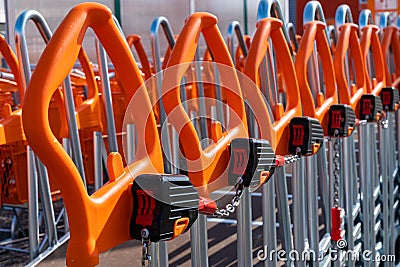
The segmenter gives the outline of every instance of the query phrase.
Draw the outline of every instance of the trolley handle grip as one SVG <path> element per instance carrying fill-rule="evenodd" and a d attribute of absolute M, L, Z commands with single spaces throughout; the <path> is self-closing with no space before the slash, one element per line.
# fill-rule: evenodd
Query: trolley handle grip
<path fill-rule="evenodd" d="M 200 145 L 200 141 L 194 126 L 182 105 L 179 92 L 179 84 L 185 72 L 195 57 L 197 47 L 200 33 L 202 33 L 210 51 L 214 58 L 220 72 L 222 88 L 225 94 L 229 110 L 231 120 L 227 126 L 228 132 L 234 135 L 238 134 L 237 128 L 241 128 L 245 127 L 247 132 L 247 125 L 244 124 L 246 118 L 242 96 L 237 75 L 234 68 L 230 55 L 223 38 L 217 26 L 217 19 L 214 15 L 203 12 L 198 12 L 188 17 L 183 28 L 176 41 L 174 48 L 171 53 L 164 75 L 162 91 L 163 93 L 163 103 L 167 114 L 174 112 L 174 116 L 169 116 L 169 119 L 176 128 L 181 129 L 180 138 L 186 141 L 182 143 L 185 152 L 185 156 L 190 160 L 195 160 L 204 156 L 204 152 Z M 244 133 L 241 129 L 238 133 Z"/>
<path fill-rule="evenodd" d="M 295 67 L 300 91 L 304 115 L 316 118 L 321 122 L 330 108 L 330 106 L 338 102 L 338 98 L 336 88 L 336 83 L 333 66 L 333 62 L 328 41 L 325 32 L 326 25 L 319 21 L 311 21 L 305 24 L 305 29 L 301 41 L 300 48 L 297 53 Z M 314 49 L 314 45 L 315 41 L 321 59 L 326 88 L 326 94 L 324 95 L 320 92 L 319 92 L 322 99 L 315 105 L 308 80 L 307 75 L 307 64 L 311 56 Z"/>
<path fill-rule="evenodd" d="M 349 105 L 355 110 L 361 97 L 365 92 L 365 86 L 364 61 L 362 57 L 361 49 L 359 44 L 357 32 L 358 26 L 352 23 L 344 23 L 339 29 L 339 34 L 333 62 L 334 62 L 335 72 L 341 103 Z M 344 65 L 346 54 L 349 48 L 351 49 L 354 62 L 356 78 L 355 90 L 348 91 L 349 86 L 345 72 Z"/>

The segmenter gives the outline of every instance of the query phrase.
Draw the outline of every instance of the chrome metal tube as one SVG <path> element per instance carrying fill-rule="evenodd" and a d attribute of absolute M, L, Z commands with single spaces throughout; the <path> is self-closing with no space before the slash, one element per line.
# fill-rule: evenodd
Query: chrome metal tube
<path fill-rule="evenodd" d="M 39 217 L 38 200 L 39 197 L 38 192 L 38 185 L 37 181 L 38 181 L 35 163 L 35 156 L 32 149 L 28 145 L 27 150 L 28 177 L 28 195 L 29 199 L 28 206 L 29 230 L 29 245 L 30 259 L 31 261 L 38 256 L 39 252 L 39 234 L 38 215 Z"/>
<path fill-rule="evenodd" d="M 305 161 L 304 156 L 296 162 L 292 164 L 292 169 L 293 203 L 293 228 L 294 248 L 298 253 L 302 253 L 305 249 L 306 236 L 305 234 L 306 218 L 305 214 L 306 214 L 305 198 L 304 197 L 305 180 L 304 173 L 305 169 L 304 165 Z M 295 265 L 299 267 L 302 266 L 306 266 L 304 259 L 298 259 L 300 260 L 295 262 Z"/>
<path fill-rule="evenodd" d="M 109 152 L 118 152 L 118 146 L 117 141 L 115 124 L 113 108 L 112 103 L 112 99 L 111 88 L 109 78 L 107 60 L 107 56 L 104 48 L 96 37 L 96 51 L 98 64 L 100 72 L 100 77 L 102 88 L 102 97 L 104 105 L 106 115 L 107 129 L 107 138 L 108 142 Z"/>
<path fill-rule="evenodd" d="M 209 267 L 208 256 L 208 244 L 207 221 L 207 215 L 199 214 L 198 218 L 193 224 L 190 230 L 191 248 L 192 251 L 191 264 L 192 267 Z"/>
<path fill-rule="evenodd" d="M 102 136 L 102 132 L 96 132 L 98 131 L 94 132 L 93 133 L 93 142 L 94 152 L 93 150 L 94 156 L 94 191 L 96 191 L 102 186 L 103 182 L 103 174 L 102 153 L 102 144 L 103 140 Z"/>
<path fill-rule="evenodd" d="M 237 232 L 238 238 L 237 247 L 238 267 L 249 267 L 253 266 L 252 261 L 253 261 L 252 252 L 252 225 L 251 202 L 251 196 L 248 188 L 244 188 L 243 192 L 237 212 Z M 273 212 L 275 213 L 275 209 Z"/>
<path fill-rule="evenodd" d="M 262 207 L 263 229 L 263 248 L 265 249 L 264 253 L 267 258 L 264 262 L 264 267 L 272 267 L 277 266 L 277 259 L 276 255 L 273 255 L 273 258 L 269 258 L 269 250 L 273 250 L 277 247 L 276 220 L 275 194 L 275 175 L 267 183 L 262 186 Z M 288 230 L 290 231 L 290 227 Z"/>

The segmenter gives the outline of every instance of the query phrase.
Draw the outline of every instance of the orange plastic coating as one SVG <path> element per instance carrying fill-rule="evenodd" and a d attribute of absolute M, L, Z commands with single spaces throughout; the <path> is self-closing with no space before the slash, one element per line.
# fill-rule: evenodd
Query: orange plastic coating
<path fill-rule="evenodd" d="M 270 49 L 268 42 L 269 37 L 271 37 L 275 50 L 275 56 L 280 63 L 278 65 L 282 74 L 287 89 L 286 94 L 287 98 L 286 109 L 284 112 L 281 103 L 277 104 L 275 109 L 276 119 L 272 125 L 269 112 L 261 91 L 262 90 L 251 90 L 243 89 L 247 99 L 252 109 L 260 128 L 261 138 L 268 140 L 275 151 L 276 154 L 283 155 L 288 154 L 289 132 L 289 124 L 291 119 L 296 116 L 301 116 L 302 112 L 296 75 L 289 49 L 281 28 L 282 24 L 281 20 L 274 18 L 264 18 L 257 23 L 257 29 L 252 41 L 250 47 L 245 65 L 244 73 L 260 88 L 259 68 L 268 49 Z"/>
<path fill-rule="evenodd" d="M 333 62 L 328 41 L 325 32 L 325 24 L 319 21 L 311 21 L 305 25 L 303 34 L 299 48 L 297 52 L 295 65 L 304 115 L 318 119 L 326 132 L 327 120 L 328 120 L 327 113 L 331 105 L 339 103 L 336 88 L 336 82 L 334 73 Z M 307 64 L 314 49 L 315 42 L 321 60 L 326 94 L 324 96 L 320 91 L 320 96 L 321 100 L 315 103 L 312 94 L 307 75 Z"/>
<path fill-rule="evenodd" d="M 385 67 L 386 83 L 395 86 L 400 84 L 400 41 L 398 35 L 398 28 L 394 26 L 388 26 L 383 29 L 383 37 L 381 45 L 383 56 L 385 60 L 390 47 L 391 47 L 392 51 L 395 68 L 395 73 L 390 73 L 389 68 L 389 62 L 386 62 Z"/>
<path fill-rule="evenodd" d="M 0 35 L 0 51 L 7 63 L 11 71 L 11 72 L 14 76 L 14 80 L 18 88 L 18 93 L 19 91 L 21 102 L 24 96 L 24 92 L 23 85 L 21 77 L 19 73 L 19 64 L 16 56 L 6 41 L 3 35 Z M 4 88 L 2 85 L 2 90 L 4 90 Z"/>
<path fill-rule="evenodd" d="M 73 8 L 59 26 L 43 53 L 32 76 L 25 98 L 22 117 L 27 138 L 32 148 L 46 166 L 50 174 L 57 178 L 68 214 L 70 226 L 71 236 L 67 252 L 67 266 L 92 266 L 98 264 L 98 254 L 111 248 L 129 239 L 129 225 L 132 209 L 132 200 L 130 189 L 132 182 L 137 175 L 144 173 L 160 173 L 163 169 L 163 161 L 154 116 L 151 112 L 151 104 L 145 88 L 141 87 L 143 80 L 126 42 L 113 21 L 111 10 L 101 4 L 93 3 L 82 3 Z M 104 46 L 118 73 L 122 87 L 130 87 L 135 95 L 134 105 L 136 109 L 134 121 L 138 129 L 142 129 L 137 132 L 139 141 L 135 157 L 137 161 L 125 168 L 123 174 L 114 181 L 105 185 L 92 195 L 88 196 L 78 171 L 73 162 L 51 131 L 47 113 L 52 95 L 74 64 L 82 44 L 83 37 L 88 27 L 92 28 Z"/>
<path fill-rule="evenodd" d="M 366 87 L 367 93 L 372 94 L 379 96 L 381 89 L 386 86 L 385 73 L 385 65 L 380 42 L 378 34 L 379 29 L 378 26 L 369 24 L 365 26 L 361 29 L 361 40 L 360 44 L 365 64 Z M 373 62 L 370 63 L 375 65 L 375 77 L 370 77 L 367 66 L 367 58 L 371 49 L 373 56 Z"/>
<path fill-rule="evenodd" d="M 127 40 L 129 47 L 130 47 L 134 46 L 141 63 L 142 67 L 142 69 L 141 69 L 144 74 L 145 81 L 151 77 L 152 73 L 149 61 L 142 43 L 141 41 L 141 37 L 140 36 L 135 34 L 132 34 L 127 36 Z"/>
<path fill-rule="evenodd" d="M 229 52 L 217 26 L 217 19 L 213 14 L 199 12 L 188 17 L 172 51 L 164 76 L 162 89 L 163 91 L 163 103 L 168 116 L 169 122 L 177 129 L 183 150 L 188 162 L 189 177 L 194 185 L 203 188 L 198 188 L 200 195 L 204 196 L 217 189 L 228 185 L 227 174 L 227 170 L 229 159 L 228 147 L 232 138 L 247 137 L 247 126 L 243 100 L 237 75 L 232 62 Z M 182 105 L 179 92 L 179 84 L 185 72 L 194 58 L 200 33 L 202 33 L 216 63 L 219 63 L 218 68 L 220 75 L 222 92 L 225 96 L 230 109 L 229 114 L 230 119 L 222 138 L 215 143 L 203 150 L 194 126 Z"/>
<path fill-rule="evenodd" d="M 334 55 L 334 66 L 340 101 L 341 104 L 346 104 L 350 106 L 357 112 L 357 105 L 363 94 L 366 93 L 365 84 L 365 66 L 357 34 L 358 26 L 352 23 L 344 23 L 339 29 L 338 38 Z M 351 86 L 356 88 L 350 92 L 348 82 L 345 73 L 345 61 L 346 53 L 350 47 L 355 70 L 356 76 L 356 84 Z"/>

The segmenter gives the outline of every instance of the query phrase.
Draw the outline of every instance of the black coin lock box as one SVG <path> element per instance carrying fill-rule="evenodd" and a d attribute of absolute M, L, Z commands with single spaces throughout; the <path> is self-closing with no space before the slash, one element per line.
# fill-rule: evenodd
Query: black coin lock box
<path fill-rule="evenodd" d="M 181 175 L 151 174 L 144 174 L 137 177 L 134 181 L 131 190 L 133 201 L 133 210 L 130 225 L 130 234 L 133 239 L 141 240 L 141 230 L 146 228 L 149 232 L 149 237 L 152 242 L 156 242 L 160 240 L 168 240 L 174 238 L 182 232 L 186 232 L 195 221 L 198 215 L 199 197 L 197 190 L 195 189 L 187 176 Z"/>

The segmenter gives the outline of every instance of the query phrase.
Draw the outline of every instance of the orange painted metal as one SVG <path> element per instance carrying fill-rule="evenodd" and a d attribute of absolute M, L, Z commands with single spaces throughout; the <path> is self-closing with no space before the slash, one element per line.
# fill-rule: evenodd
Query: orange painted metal
<path fill-rule="evenodd" d="M 60 186 L 65 205 L 68 213 L 71 235 L 67 251 L 67 266 L 92 266 L 98 264 L 98 257 L 99 253 L 107 250 L 129 239 L 129 226 L 132 210 L 132 199 L 130 188 L 134 178 L 143 173 L 159 173 L 163 171 L 163 163 L 160 144 L 155 121 L 150 101 L 145 88 L 141 86 L 143 82 L 140 71 L 137 66 L 126 42 L 113 21 L 111 10 L 100 4 L 94 3 L 82 3 L 72 9 L 59 26 L 43 53 L 34 72 L 25 97 L 22 116 L 26 135 L 30 145 L 48 169 L 49 173 L 55 177 Z M 121 170 L 121 161 L 115 165 L 115 156 L 112 156 L 109 166 L 109 172 L 114 174 L 115 181 L 110 181 L 89 197 L 77 169 L 52 132 L 49 125 L 48 111 L 49 103 L 54 92 L 73 66 L 82 45 L 83 37 L 88 27 L 92 28 L 101 41 L 114 65 L 123 88 L 129 88 L 130 96 L 136 95 L 132 100 L 135 111 L 132 117 L 136 125 L 139 142 L 135 156 L 135 162 Z"/>

